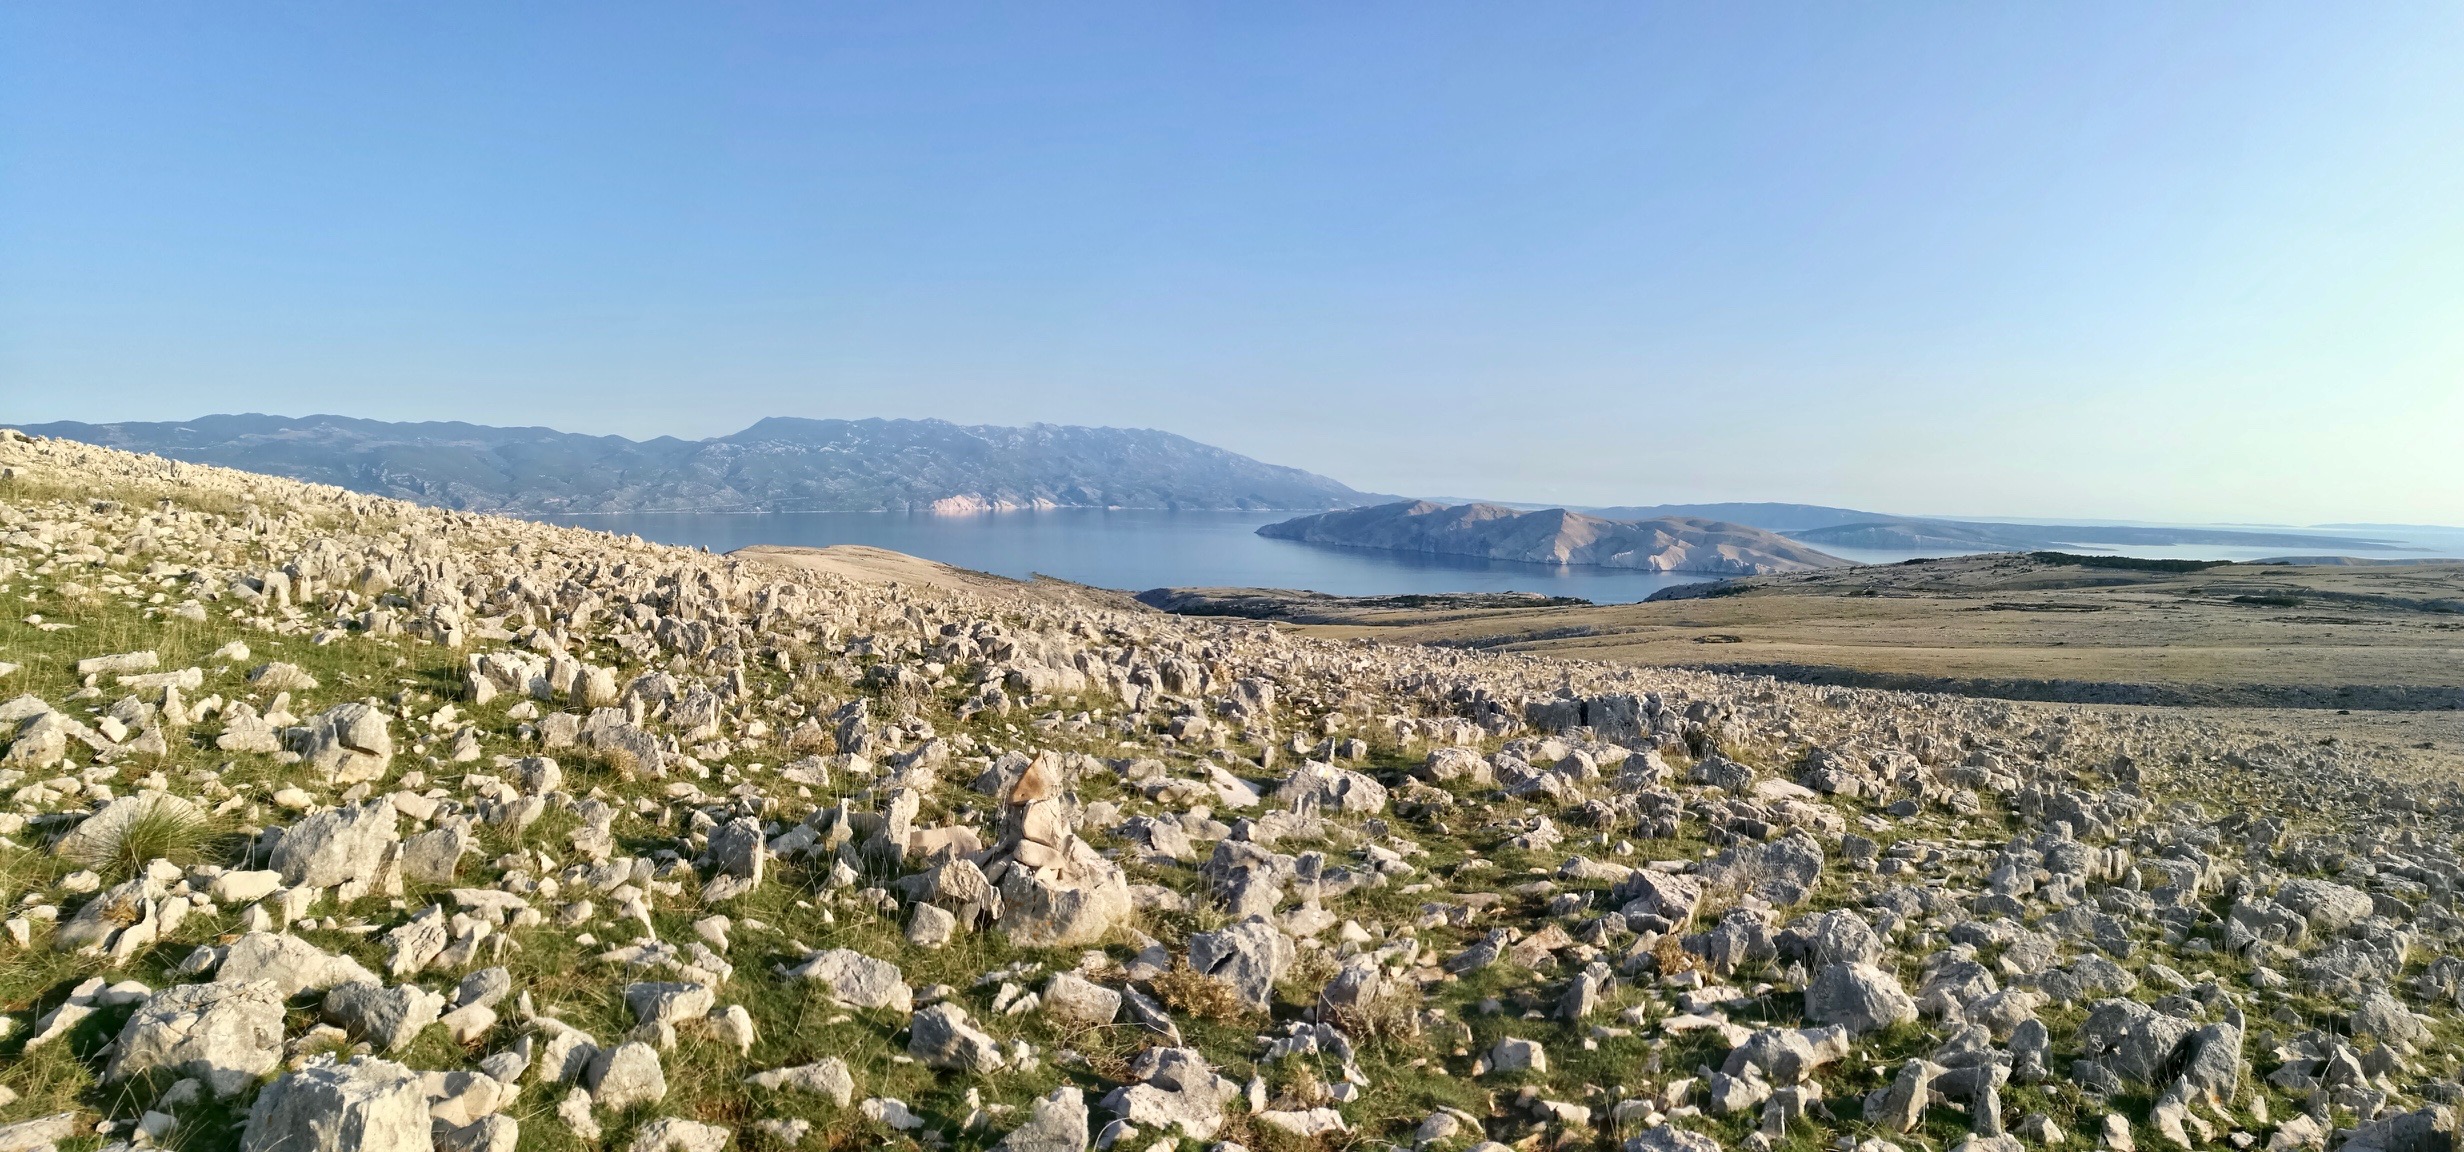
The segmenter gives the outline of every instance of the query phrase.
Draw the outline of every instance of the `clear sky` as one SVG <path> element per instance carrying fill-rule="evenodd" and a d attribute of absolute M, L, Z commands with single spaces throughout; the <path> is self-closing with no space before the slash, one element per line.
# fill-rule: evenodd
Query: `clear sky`
<path fill-rule="evenodd" d="M 627 436 L 723 434 L 770 414 L 1155 426 L 1378 490 L 1585 504 L 1768 498 L 1942 514 L 2464 524 L 2464 4 L 2444 3 L 1451 4 L 1387 4 L 11 4 L 0 7 L 0 420 L 161 419 L 242 410 L 529 424 Z"/>

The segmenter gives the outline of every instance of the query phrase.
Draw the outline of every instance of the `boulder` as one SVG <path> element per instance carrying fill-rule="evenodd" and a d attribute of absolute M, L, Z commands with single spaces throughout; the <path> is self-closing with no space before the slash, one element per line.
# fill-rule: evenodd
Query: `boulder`
<path fill-rule="evenodd" d="M 2195 1023 L 2157 1011 L 2135 1000 L 2107 999 L 2096 1003 L 2077 1034 L 2083 1050 L 2089 1057 L 2102 1057 L 2104 1065 L 2127 1081 L 2143 1085 L 2158 1085 L 2185 1039 L 2199 1028 Z"/>
<path fill-rule="evenodd" d="M 257 932 L 244 935 L 229 946 L 217 971 L 217 982 L 231 984 L 262 981 L 273 983 L 284 1000 L 308 990 L 322 990 L 346 983 L 378 984 L 382 981 L 355 960 L 327 953 L 305 940 L 286 934 Z"/>
<path fill-rule="evenodd" d="M 520 1124 L 514 1117 L 501 1114 L 491 1114 L 459 1126 L 433 1124 L 435 1152 L 519 1152 Z"/>
<path fill-rule="evenodd" d="M 2284 882 L 2275 897 L 2276 902 L 2304 916 L 2314 931 L 2331 935 L 2340 932 L 2372 914 L 2376 905 L 2368 893 L 2342 884 L 2313 878 L 2298 878 Z"/>
<path fill-rule="evenodd" d="M 281 873 L 270 870 L 238 870 L 225 872 L 213 879 L 207 889 L 208 896 L 218 903 L 237 906 L 252 903 L 272 894 L 282 886 L 283 880 Z"/>
<path fill-rule="evenodd" d="M 1823 967 L 1808 986 L 1804 997 L 1806 1018 L 1820 1024 L 1835 1024 L 1843 1027 L 1852 1035 L 1859 1035 L 1917 1019 L 1917 1006 L 1894 976 L 1870 964 L 1833 963 Z"/>
<path fill-rule="evenodd" d="M 710 831 L 708 853 L 712 866 L 719 875 L 735 877 L 758 885 L 763 878 L 767 856 L 766 839 L 761 821 L 752 817 L 740 817 Z"/>
<path fill-rule="evenodd" d="M 1731 1077 L 1743 1076 L 1748 1067 L 1757 1068 L 1769 1083 L 1784 1086 L 1804 1083 L 1817 1069 L 1844 1058 L 1850 1050 L 1850 1038 L 1846 1028 L 1836 1025 L 1830 1027 L 1799 1029 L 1772 1028 L 1756 1032 L 1730 1051 L 1720 1071 Z"/>
<path fill-rule="evenodd" d="M 650 1122 L 639 1129 L 629 1147 L 630 1152 L 725 1152 L 732 1147 L 732 1131 L 727 1128 L 675 1117 L 663 1117 Z"/>
<path fill-rule="evenodd" d="M 320 686 L 315 678 L 296 665 L 288 662 L 272 661 L 258 665 L 248 673 L 247 680 L 261 690 L 270 693 L 310 691 Z"/>
<path fill-rule="evenodd" d="M 1066 1026 L 1098 1027 L 1112 1023 L 1119 1013 L 1123 997 L 1119 991 L 1094 983 L 1069 972 L 1058 972 L 1049 979 L 1040 994 L 1041 1008 L 1047 1017 Z"/>
<path fill-rule="evenodd" d="M 1441 747 L 1431 751 L 1416 773 L 1423 779 L 1439 782 L 1461 779 L 1474 784 L 1492 783 L 1493 773 L 1489 762 L 1473 749 L 1454 747 Z"/>
<path fill-rule="evenodd" d="M 72 1111 L 59 1113 L 0 1126 L 0 1152 L 38 1152 L 72 1140 L 81 1133 L 80 1114 Z"/>
<path fill-rule="evenodd" d="M 1782 944 L 1781 953 L 1799 955 L 1813 969 L 1836 963 L 1878 965 L 1885 953 L 1884 943 L 1864 919 L 1852 910 L 1838 909 L 1810 917 L 1790 932 L 1790 943 Z"/>
<path fill-rule="evenodd" d="M 176 985 L 149 996 L 121 1028 L 103 1078 L 109 1084 L 157 1070 L 204 1081 L 217 1096 L 228 1097 L 241 1092 L 280 1063 L 284 1036 L 284 996 L 275 985 L 264 982 L 230 983 Z"/>
<path fill-rule="evenodd" d="M 1623 1145 L 1623 1152 L 1721 1152 L 1721 1146 L 1717 1140 L 1703 1134 L 1661 1123 L 1629 1138 Z"/>
<path fill-rule="evenodd" d="M 1497 1041 L 1489 1053 L 1489 1067 L 1492 1072 L 1528 1071 L 1544 1075 L 1549 1069 L 1543 1045 L 1536 1041 L 1512 1037 L 1504 1037 Z"/>
<path fill-rule="evenodd" d="M 904 1013 L 912 1009 L 913 994 L 900 971 L 894 964 L 848 949 L 819 950 L 802 964 L 783 972 L 788 977 L 817 981 L 826 985 L 835 999 L 856 1007 Z"/>
<path fill-rule="evenodd" d="M 620 1111 L 639 1104 L 654 1104 L 664 1099 L 668 1089 L 657 1051 L 649 1045 L 638 1041 L 630 1041 L 612 1049 L 603 1051 L 592 1061 L 584 1083 L 596 1106 L 611 1111 Z"/>
<path fill-rule="evenodd" d="M 250 1110 L 242 1133 L 241 1152 L 433 1152 L 431 1119 L 420 1075 L 398 1063 L 362 1056 L 348 1064 L 318 1063 L 279 1078 L 261 1093 Z"/>
<path fill-rule="evenodd" d="M 387 1053 L 396 1052 L 407 1046 L 425 1029 L 435 1023 L 444 1010 L 444 997 L 414 985 L 406 984 L 388 988 L 369 982 L 353 982 L 336 985 L 326 994 L 321 1007 L 324 1018 Z"/>
<path fill-rule="evenodd" d="M 1056 869 L 1011 868 L 1000 883 L 1001 911 L 995 924 L 1017 944 L 1032 947 L 1069 947 L 1095 943 L 1117 926 L 1129 922 L 1135 910 L 1126 875 L 1117 865 L 1101 858 L 1073 837 L 1068 862 Z"/>
<path fill-rule="evenodd" d="M 1287 778 L 1274 794 L 1276 801 L 1298 810 L 1374 814 L 1384 810 L 1388 797 L 1385 787 L 1366 775 L 1318 761 L 1307 761 Z"/>
<path fill-rule="evenodd" d="M 990 1072 L 1003 1067 L 1006 1061 L 998 1041 L 968 1024 L 965 1011 L 957 1005 L 945 1002 L 928 1007 L 915 1013 L 911 1021 L 907 1054 L 929 1066 L 978 1073 Z"/>
<path fill-rule="evenodd" d="M 2365 996 L 2349 1016 L 2349 1028 L 2353 1034 L 2374 1036 L 2391 1043 L 2414 1046 L 2428 1042 L 2432 1036 L 2428 1025 L 2396 998 L 2384 991 L 2376 991 Z"/>
<path fill-rule="evenodd" d="M 369 802 L 316 813 L 291 826 L 275 846 L 268 861 L 290 886 L 326 889 L 350 881 L 372 882 L 384 872 L 398 843 L 397 815 L 390 798 L 380 798 Z"/>
<path fill-rule="evenodd" d="M 759 1072 L 747 1078 L 747 1083 L 769 1090 L 791 1089 L 829 1097 L 841 1108 L 850 1105 L 854 1089 L 852 1077 L 846 1064 L 841 1058 L 831 1057 L 812 1064 Z"/>
<path fill-rule="evenodd" d="M 473 846 L 475 840 L 468 819 L 452 819 L 431 830 L 414 835 L 402 841 L 400 852 L 401 871 L 405 880 L 416 883 L 446 885 L 453 882 L 461 859 Z"/>
<path fill-rule="evenodd" d="M 365 702 L 350 702 L 334 706 L 309 720 L 300 753 L 308 767 L 320 772 L 329 783 L 344 785 L 379 780 L 385 775 L 394 752 L 387 713 Z"/>
<path fill-rule="evenodd" d="M 1089 1113 L 1080 1088 L 1064 1085 L 1032 1103 L 1030 1117 L 995 1145 L 996 1152 L 1085 1152 L 1089 1139 Z"/>
<path fill-rule="evenodd" d="M 945 946 L 957 932 L 959 925 L 957 915 L 937 905 L 920 903 L 914 906 L 905 935 L 910 943 L 922 948 L 935 949 Z"/>
<path fill-rule="evenodd" d="M 1271 1007 L 1273 986 L 1295 960 L 1296 950 L 1289 938 L 1262 916 L 1254 916 L 1217 931 L 1193 934 L 1189 940 L 1189 962 L 1193 971 L 1228 983 L 1245 1006 L 1260 1011 Z"/>
<path fill-rule="evenodd" d="M 1106 1095 L 1101 1106 L 1133 1126 L 1156 1129 L 1177 1128 L 1189 1139 L 1203 1141 L 1213 1137 L 1222 1125 L 1224 1106 L 1241 1092 L 1238 1084 L 1216 1073 L 1197 1050 L 1186 1048 L 1149 1048 L 1131 1061 L 1130 1082 Z"/>

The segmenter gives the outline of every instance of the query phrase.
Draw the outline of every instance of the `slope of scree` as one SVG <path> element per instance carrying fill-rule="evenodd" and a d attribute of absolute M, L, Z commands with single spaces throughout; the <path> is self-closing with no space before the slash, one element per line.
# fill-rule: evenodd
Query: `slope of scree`
<path fill-rule="evenodd" d="M 0 710 L 1 927 L 0 1147 L 251 1149 L 1189 1148 L 1864 1149 L 2186 1146 L 2422 1150 L 2450 1147 L 2458 1039 L 2456 789 L 2384 783 L 2386 765 L 2163 712 L 2107 713 L 1493 654 L 1295 639 L 1267 625 L 887 581 L 406 504 L 261 476 L 0 434 Z"/>

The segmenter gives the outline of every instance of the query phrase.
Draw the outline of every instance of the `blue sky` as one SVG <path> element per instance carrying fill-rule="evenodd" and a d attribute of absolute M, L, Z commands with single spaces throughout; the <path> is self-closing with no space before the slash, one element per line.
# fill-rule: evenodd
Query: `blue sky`
<path fill-rule="evenodd" d="M 1376 490 L 1586 503 L 1768 498 L 1940 513 L 2196 520 L 2464 522 L 2464 50 L 2464 6 L 2449 4 L 629 5 L 10 5 L 0 8 L 0 420 L 154 419 L 243 410 L 516 423 L 637 436 L 721 434 L 772 414 L 1157 426 Z"/>

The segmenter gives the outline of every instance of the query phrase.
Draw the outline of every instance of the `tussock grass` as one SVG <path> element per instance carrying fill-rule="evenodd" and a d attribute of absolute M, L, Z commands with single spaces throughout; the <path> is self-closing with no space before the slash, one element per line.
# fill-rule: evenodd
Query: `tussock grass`
<path fill-rule="evenodd" d="M 102 875 L 110 883 L 132 878 L 154 860 L 164 860 L 184 868 L 203 862 L 222 836 L 209 817 L 191 807 L 157 797 L 124 824 L 83 839 L 63 852 L 64 859 Z"/>
<path fill-rule="evenodd" d="M 1183 961 L 1176 963 L 1172 970 L 1156 977 L 1152 983 L 1158 999 L 1172 1011 L 1206 1020 L 1233 1021 L 1248 1015 L 1249 1011 L 1232 987 L 1226 982 L 1195 971 Z"/>

